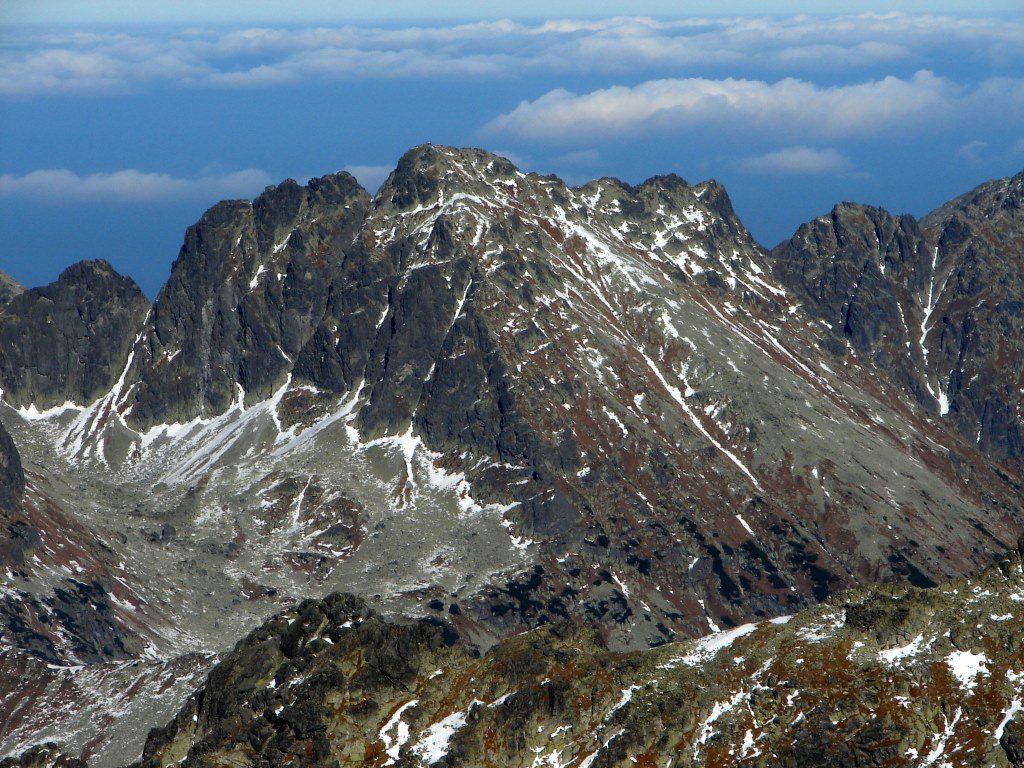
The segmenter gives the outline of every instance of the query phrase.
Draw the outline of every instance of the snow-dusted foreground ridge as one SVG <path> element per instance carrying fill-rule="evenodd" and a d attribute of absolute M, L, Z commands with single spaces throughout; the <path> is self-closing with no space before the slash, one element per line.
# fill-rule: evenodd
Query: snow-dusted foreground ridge
<path fill-rule="evenodd" d="M 247 682 L 224 691 L 207 688 L 163 731 L 150 739 L 145 768 L 181 763 L 186 766 L 219 766 L 229 756 L 248 765 L 266 754 L 314 754 L 342 765 L 636 766 L 640 765 L 707 766 L 742 765 L 1012 766 L 1024 759 L 1024 719 L 1020 697 L 1024 668 L 1020 639 L 1024 624 L 1024 541 L 1020 549 L 975 577 L 928 590 L 903 587 L 861 589 L 790 617 L 748 625 L 693 641 L 640 652 L 610 653 L 593 630 L 561 624 L 505 640 L 478 658 L 434 627 L 383 622 L 356 599 L 340 596 L 307 604 L 266 624 L 223 661 L 210 680 L 232 679 L 244 668 Z M 235 708 L 250 713 L 242 732 L 225 725 Z M 252 747 L 255 732 L 265 747 Z"/>

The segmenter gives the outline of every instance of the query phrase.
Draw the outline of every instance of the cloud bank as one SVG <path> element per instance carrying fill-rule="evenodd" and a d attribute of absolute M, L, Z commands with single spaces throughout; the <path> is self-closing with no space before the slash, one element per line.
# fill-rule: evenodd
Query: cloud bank
<path fill-rule="evenodd" d="M 846 172 L 852 168 L 852 164 L 844 155 L 834 148 L 817 149 L 804 146 L 789 147 L 744 159 L 737 162 L 737 168 L 750 173 L 770 175 L 816 175 Z"/>
<path fill-rule="evenodd" d="M 260 170 L 248 169 L 217 176 L 205 176 L 193 179 L 181 178 L 162 173 L 149 173 L 133 169 L 120 170 L 115 172 L 80 175 L 68 169 L 42 169 L 21 175 L 9 174 L 0 175 L 0 197 L 42 200 L 50 202 L 98 202 L 107 201 L 144 203 L 191 199 L 251 198 L 271 182 L 268 175 Z"/>
<path fill-rule="evenodd" d="M 1024 62 L 1024 20 L 893 14 L 865 14 L 830 18 L 811 16 L 791 17 L 688 18 L 675 20 L 623 17 L 590 21 L 556 20 L 533 24 L 505 20 L 435 26 L 378 27 L 354 26 L 295 28 L 201 29 L 110 32 L 41 33 L 24 30 L 7 38 L 0 60 L 0 94 L 118 91 L 153 84 L 214 88 L 269 87 L 310 81 L 355 79 L 516 78 L 528 75 L 587 73 L 611 74 L 646 73 L 678 74 L 682 70 L 706 70 L 717 66 L 778 73 L 855 71 L 899 64 L 932 70 L 984 60 L 1012 72 Z"/>
<path fill-rule="evenodd" d="M 854 85 L 824 86 L 790 77 L 773 83 L 759 80 L 690 78 L 647 81 L 633 87 L 614 86 L 579 95 L 563 89 L 552 90 L 535 100 L 521 102 L 514 110 L 491 121 L 485 128 L 488 133 L 513 135 L 536 140 L 576 140 L 581 137 L 608 138 L 698 126 L 731 125 L 788 137 L 838 138 L 843 137 L 868 137 L 886 131 L 947 122 L 970 110 L 986 109 L 1004 111 L 1024 108 L 1024 80 L 1000 79 L 986 81 L 969 90 L 925 70 L 906 80 L 891 76 Z"/>

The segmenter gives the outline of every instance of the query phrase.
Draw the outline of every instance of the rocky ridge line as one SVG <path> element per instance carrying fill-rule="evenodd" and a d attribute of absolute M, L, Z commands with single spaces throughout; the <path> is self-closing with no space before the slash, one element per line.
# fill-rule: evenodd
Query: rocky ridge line
<path fill-rule="evenodd" d="M 610 653 L 590 628 L 556 625 L 504 641 L 481 656 L 468 651 L 444 625 L 390 623 L 371 613 L 361 601 L 344 594 L 308 603 L 270 621 L 246 639 L 211 673 L 207 684 L 166 727 L 151 733 L 140 767 L 213 766 L 228 760 L 244 764 L 349 766 L 500 765 L 618 766 L 671 764 L 682 766 L 925 766 L 943 762 L 960 766 L 1010 766 L 1024 762 L 1024 707 L 1020 696 L 1024 671 L 1024 575 L 1024 539 L 1018 549 L 984 572 L 928 591 L 905 586 L 869 588 L 839 595 L 801 614 L 644 652 Z"/>

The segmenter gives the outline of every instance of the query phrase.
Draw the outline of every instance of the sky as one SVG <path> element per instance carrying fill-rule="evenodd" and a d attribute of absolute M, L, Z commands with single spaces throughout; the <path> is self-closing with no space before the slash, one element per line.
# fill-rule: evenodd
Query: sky
<path fill-rule="evenodd" d="M 739 216 L 757 239 L 769 248 L 840 201 L 850 200 L 919 215 L 986 180 L 1024 170 L 1024 14 L 1019 0 L 973 3 L 965 16 L 960 2 L 849 3 L 801 2 L 729 2 L 672 2 L 440 2 L 433 18 L 423 18 L 423 3 L 401 0 L 381 4 L 299 1 L 137 3 L 117 0 L 0 0 L 0 269 L 29 286 L 45 284 L 80 258 L 105 258 L 153 297 L 166 279 L 187 227 L 220 198 L 252 198 L 269 184 L 348 169 L 373 193 L 408 148 L 424 142 L 481 147 L 507 156 L 524 170 L 556 173 L 572 185 L 609 175 L 634 183 L 671 171 L 694 183 L 714 177 L 726 186 Z"/>

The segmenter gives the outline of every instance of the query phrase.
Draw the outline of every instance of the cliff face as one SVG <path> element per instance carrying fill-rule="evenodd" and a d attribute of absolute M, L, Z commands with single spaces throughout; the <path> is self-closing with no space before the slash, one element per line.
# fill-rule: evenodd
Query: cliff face
<path fill-rule="evenodd" d="M 1019 469 L 1024 451 L 1022 432 L 1024 329 L 1024 172 L 1009 179 L 985 184 L 923 218 L 922 227 L 936 243 L 938 272 L 934 294 L 933 322 L 929 334 L 934 352 L 934 369 L 938 385 L 946 390 L 948 415 L 962 433 L 998 460 L 1009 460 Z"/>
<path fill-rule="evenodd" d="M 928 291 L 931 285 L 933 249 L 912 216 L 895 216 L 882 209 L 846 203 L 836 206 L 831 213 L 801 226 L 791 239 L 772 250 L 775 271 L 781 281 L 799 297 L 807 311 L 825 323 L 831 332 L 827 340 L 828 349 L 841 358 L 846 356 L 847 344 L 895 382 L 925 408 L 936 409 L 935 398 L 929 393 L 926 374 L 927 352 L 922 345 L 922 327 L 926 320 Z"/>
<path fill-rule="evenodd" d="M 368 194 L 347 173 L 313 179 L 304 188 L 291 180 L 266 190 L 257 200 L 224 202 L 210 209 L 197 224 L 189 229 L 169 280 L 159 294 L 138 348 L 126 385 L 127 418 L 131 424 L 142 427 L 220 414 L 240 398 L 249 403 L 264 399 L 285 383 L 297 356 L 323 315 L 332 283 L 342 266 L 346 249 L 351 245 L 369 202 Z"/>
<path fill-rule="evenodd" d="M 935 210 L 918 223 L 908 216 L 897 217 L 879 209 L 843 203 L 829 215 L 802 226 L 792 239 L 772 250 L 776 273 L 832 331 L 834 352 L 843 355 L 846 342 L 921 404 L 932 408 L 984 453 L 1019 470 L 1024 444 L 1022 440 L 1022 302 L 1024 263 L 1024 173 L 1011 178 L 985 184 Z"/>
<path fill-rule="evenodd" d="M 132 346 L 149 308 L 148 302 L 134 282 L 117 274 L 105 261 L 78 263 L 64 271 L 53 284 L 20 293 L 5 304 L 0 301 L 0 384 L 5 402 L 18 407 L 31 405 L 41 411 L 70 401 L 83 405 L 91 403 L 110 390 L 122 374 Z"/>

